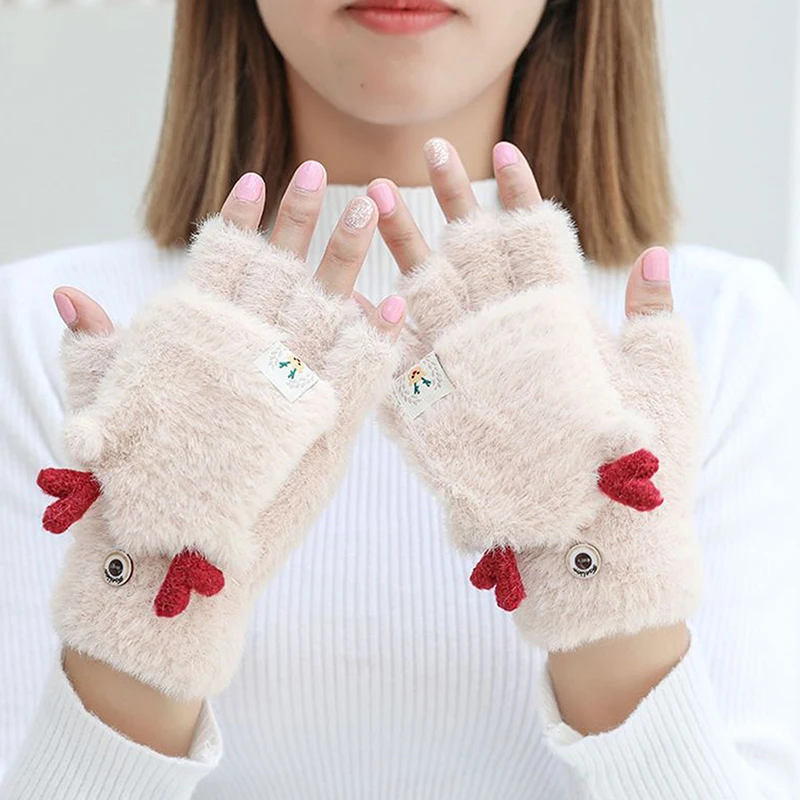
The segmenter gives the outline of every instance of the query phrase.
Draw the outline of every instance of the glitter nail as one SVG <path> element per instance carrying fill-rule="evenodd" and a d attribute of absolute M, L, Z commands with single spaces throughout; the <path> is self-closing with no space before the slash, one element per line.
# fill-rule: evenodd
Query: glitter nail
<path fill-rule="evenodd" d="M 352 201 L 347 208 L 344 218 L 344 225 L 349 228 L 355 230 L 361 229 L 367 226 L 372 219 L 375 209 L 375 204 L 371 199 L 364 197 L 359 197 Z"/>
<path fill-rule="evenodd" d="M 447 163 L 450 157 L 449 144 L 443 139 L 439 138 L 435 138 L 430 140 L 425 144 L 424 149 L 427 160 L 432 167 L 437 168 L 442 166 Z"/>

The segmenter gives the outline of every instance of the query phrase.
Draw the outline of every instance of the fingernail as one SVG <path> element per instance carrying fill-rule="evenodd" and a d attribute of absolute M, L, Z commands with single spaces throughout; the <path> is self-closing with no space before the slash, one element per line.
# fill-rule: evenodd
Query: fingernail
<path fill-rule="evenodd" d="M 401 320 L 406 306 L 405 300 L 401 296 L 392 295 L 385 300 L 381 306 L 381 317 L 387 322 L 391 324 L 396 324 Z"/>
<path fill-rule="evenodd" d="M 644 258 L 642 271 L 643 277 L 646 281 L 669 281 L 670 277 L 670 259 L 668 251 L 663 248 L 654 248 L 646 253 Z"/>
<path fill-rule="evenodd" d="M 263 182 L 259 175 L 251 172 L 244 175 L 237 181 L 234 191 L 234 196 L 237 200 L 249 202 L 256 202 L 261 198 L 263 187 Z"/>
<path fill-rule="evenodd" d="M 355 230 L 362 229 L 368 225 L 373 216 L 375 208 L 375 203 L 370 199 L 366 197 L 359 197 L 350 202 L 344 216 L 344 225 L 348 228 Z"/>
<path fill-rule="evenodd" d="M 516 148 L 508 142 L 501 142 L 496 145 L 494 149 L 494 160 L 495 168 L 499 170 L 517 163 L 518 161 L 518 153 Z"/>
<path fill-rule="evenodd" d="M 56 293 L 54 296 L 54 301 L 59 314 L 65 324 L 70 327 L 77 321 L 78 315 L 74 306 L 68 296 L 62 293 Z"/>
<path fill-rule="evenodd" d="M 424 152 L 427 160 L 431 167 L 437 168 L 442 166 L 447 163 L 450 157 L 450 151 L 448 143 L 444 139 L 438 138 L 433 138 L 424 144 Z"/>
<path fill-rule="evenodd" d="M 395 207 L 395 197 L 391 187 L 383 183 L 378 183 L 369 188 L 368 194 L 375 203 L 381 216 L 391 213 Z"/>
<path fill-rule="evenodd" d="M 301 165 L 296 174 L 294 183 L 296 188 L 308 192 L 316 192 L 321 188 L 324 177 L 324 170 L 321 164 L 315 161 L 308 161 Z"/>

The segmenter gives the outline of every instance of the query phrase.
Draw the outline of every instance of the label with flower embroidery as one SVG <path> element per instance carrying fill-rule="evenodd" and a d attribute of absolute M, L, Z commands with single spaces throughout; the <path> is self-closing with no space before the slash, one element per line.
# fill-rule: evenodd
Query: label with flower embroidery
<path fill-rule="evenodd" d="M 296 400 L 319 380 L 318 376 L 300 359 L 296 356 L 281 342 L 277 342 L 260 356 L 255 362 L 258 367 L 277 389 L 292 403 Z"/>
<path fill-rule="evenodd" d="M 394 381 L 393 395 L 395 403 L 412 419 L 416 418 L 436 402 L 454 391 L 453 385 L 447 376 L 436 354 L 432 351 L 413 365 Z"/>

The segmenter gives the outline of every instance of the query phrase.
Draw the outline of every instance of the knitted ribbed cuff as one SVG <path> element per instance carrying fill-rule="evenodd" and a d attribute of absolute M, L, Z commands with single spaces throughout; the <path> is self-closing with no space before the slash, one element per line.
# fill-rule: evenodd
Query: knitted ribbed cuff
<path fill-rule="evenodd" d="M 689 650 L 679 664 L 650 692 L 622 725 L 609 732 L 585 737 L 567 725 L 561 718 L 547 667 L 543 670 L 540 686 L 540 711 L 546 743 L 553 753 L 571 768 L 587 789 L 592 800 L 753 800 L 764 796 L 756 784 L 754 774 L 735 746 L 720 713 L 702 654 L 693 636 Z"/>
<path fill-rule="evenodd" d="M 86 710 L 63 670 L 60 651 L 56 657 L 35 717 L 20 751 L 0 787 L 0 800 L 43 800 L 56 797 L 60 800 L 150 800 L 154 798 L 187 799 L 191 797 L 198 783 L 216 767 L 222 755 L 222 736 L 209 703 L 204 700 L 188 759 L 169 757 L 129 740 Z"/>

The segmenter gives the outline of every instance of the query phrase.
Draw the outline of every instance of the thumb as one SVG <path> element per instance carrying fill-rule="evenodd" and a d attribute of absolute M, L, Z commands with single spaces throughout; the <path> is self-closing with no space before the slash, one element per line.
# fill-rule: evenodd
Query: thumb
<path fill-rule="evenodd" d="M 70 287 L 60 287 L 55 290 L 53 295 L 55 304 L 59 314 L 64 322 L 72 331 L 99 334 L 108 334 L 114 330 L 114 326 L 107 314 L 98 303 L 80 290 Z"/>
<path fill-rule="evenodd" d="M 626 315 L 631 318 L 637 315 L 673 310 L 673 299 L 670 281 L 670 254 L 664 247 L 653 247 L 644 251 L 636 261 L 629 276 L 626 293 Z"/>

